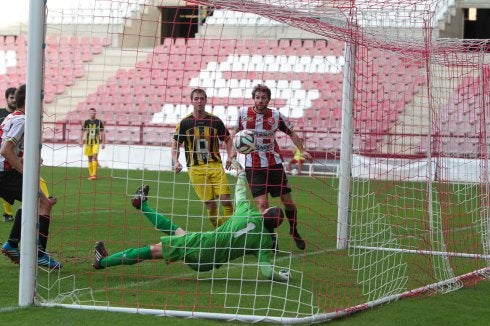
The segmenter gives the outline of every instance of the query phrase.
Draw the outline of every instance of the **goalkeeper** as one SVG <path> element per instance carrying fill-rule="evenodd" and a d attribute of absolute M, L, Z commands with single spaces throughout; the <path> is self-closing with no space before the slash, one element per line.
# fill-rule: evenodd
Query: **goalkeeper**
<path fill-rule="evenodd" d="M 272 230 L 280 225 L 284 218 L 282 209 L 276 206 L 268 208 L 263 215 L 251 207 L 246 195 L 247 190 L 246 177 L 244 171 L 239 171 L 235 194 L 235 202 L 236 208 L 232 217 L 213 231 L 207 232 L 187 232 L 173 223 L 169 219 L 153 210 L 147 203 L 148 185 L 138 188 L 132 202 L 133 207 L 141 210 L 157 229 L 168 234 L 168 236 L 163 236 L 160 243 L 138 248 L 127 249 L 109 256 L 102 241 L 97 242 L 95 246 L 95 256 L 93 267 L 97 269 L 120 265 L 130 265 L 138 263 L 144 260 L 163 259 L 168 263 L 181 260 L 192 269 L 199 272 L 212 270 L 234 259 L 250 254 L 256 257 L 262 274 L 265 278 L 280 281 L 289 281 L 289 272 L 285 270 L 274 271 L 270 259 L 272 252 L 272 241 L 271 234 L 268 230 Z"/>

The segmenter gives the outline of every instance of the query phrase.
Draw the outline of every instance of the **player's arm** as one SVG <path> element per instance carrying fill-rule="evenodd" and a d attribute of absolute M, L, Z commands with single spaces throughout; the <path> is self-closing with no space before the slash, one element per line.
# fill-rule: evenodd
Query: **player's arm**
<path fill-rule="evenodd" d="M 86 130 L 85 127 L 85 123 L 83 123 L 81 127 L 80 138 L 80 145 L 83 145 L 84 143 L 84 135 Z"/>
<path fill-rule="evenodd" d="M 270 262 L 269 256 L 270 250 L 261 250 L 259 253 L 259 266 L 261 273 L 265 278 L 270 279 L 276 281 L 285 282 L 289 281 L 290 277 L 289 271 L 281 269 L 282 270 L 274 270 L 274 269 Z"/>
<path fill-rule="evenodd" d="M 236 158 L 237 154 L 234 148 L 232 139 L 231 134 L 228 134 L 226 138 L 225 139 L 225 144 L 227 153 L 227 157 L 226 164 L 225 166 L 228 170 L 232 168 L 232 163 L 235 158 Z"/>
<path fill-rule="evenodd" d="M 7 138 L 5 142 L 2 145 L 0 149 L 0 155 L 2 155 L 9 164 L 16 170 L 21 173 L 23 173 L 23 163 L 21 158 L 16 155 L 15 150 L 16 144 L 16 140 L 13 138 Z"/>
<path fill-rule="evenodd" d="M 310 153 L 305 150 L 303 142 L 296 132 L 293 130 L 291 130 L 291 132 L 289 135 L 291 139 L 291 140 L 296 147 L 304 158 L 309 161 L 312 161 L 312 157 Z"/>
<path fill-rule="evenodd" d="M 171 144 L 171 149 L 172 165 L 175 172 L 177 173 L 181 172 L 182 168 L 183 168 L 181 163 L 179 161 L 180 144 L 176 139 L 172 139 Z"/>
<path fill-rule="evenodd" d="M 102 148 L 106 147 L 105 146 L 105 134 L 104 127 L 102 122 L 100 122 L 100 130 L 99 128 L 100 136 L 100 140 Z"/>
<path fill-rule="evenodd" d="M 248 203 L 247 193 L 248 187 L 248 183 L 247 181 L 245 172 L 243 170 L 239 170 L 238 173 L 237 178 L 237 182 L 235 188 L 235 207 L 238 207 L 241 203 L 246 201 Z"/>

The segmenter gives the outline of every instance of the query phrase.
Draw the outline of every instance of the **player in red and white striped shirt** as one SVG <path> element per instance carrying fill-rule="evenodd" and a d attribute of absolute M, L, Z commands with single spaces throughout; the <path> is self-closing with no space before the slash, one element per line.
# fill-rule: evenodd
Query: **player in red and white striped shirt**
<path fill-rule="evenodd" d="M 285 213 L 290 225 L 290 233 L 299 249 L 304 250 L 306 246 L 297 229 L 297 207 L 291 195 L 291 191 L 283 165 L 283 160 L 275 136 L 276 131 L 281 131 L 287 134 L 296 147 L 300 150 L 305 159 L 311 161 L 312 157 L 304 148 L 302 140 L 295 132 L 292 125 L 279 110 L 268 108 L 271 97 L 271 91 L 267 86 L 258 84 L 253 88 L 252 95 L 255 105 L 251 107 L 245 107 L 240 110 L 235 130 L 238 131 L 246 129 L 253 130 L 256 142 L 256 150 L 245 156 L 245 169 L 247 178 L 252 194 L 262 214 L 269 207 L 268 198 L 269 192 L 272 197 L 280 197 L 285 209 Z"/>

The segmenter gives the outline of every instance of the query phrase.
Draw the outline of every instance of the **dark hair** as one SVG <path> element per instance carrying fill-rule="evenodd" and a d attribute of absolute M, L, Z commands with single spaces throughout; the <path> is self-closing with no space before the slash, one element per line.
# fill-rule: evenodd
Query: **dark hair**
<path fill-rule="evenodd" d="M 263 92 L 267 94 L 269 99 L 271 99 L 271 91 L 267 86 L 262 84 L 255 85 L 252 91 L 252 98 L 256 98 L 255 97 L 256 92 Z"/>
<path fill-rule="evenodd" d="M 197 89 L 192 90 L 190 96 L 191 100 L 192 100 L 195 93 L 197 93 L 204 94 L 205 98 L 206 99 L 207 99 L 207 95 L 205 91 L 205 90 L 199 88 L 195 88 Z"/>
<path fill-rule="evenodd" d="M 15 97 L 16 105 L 17 108 L 23 108 L 25 107 L 26 91 L 26 86 L 27 85 L 23 84 L 22 85 L 18 87 L 15 93 Z"/>
<path fill-rule="evenodd" d="M 93 108 L 89 108 L 89 111 L 93 111 L 96 112 L 96 109 L 92 107 Z"/>
<path fill-rule="evenodd" d="M 11 88 L 7 88 L 5 92 L 5 99 L 7 99 L 11 94 L 15 94 L 16 90 L 16 88 L 14 87 L 9 87 Z"/>
<path fill-rule="evenodd" d="M 280 207 L 276 206 L 275 206 L 268 208 L 263 215 L 263 221 L 264 225 L 267 230 L 271 230 L 280 226 L 282 223 L 284 219 L 284 215 L 283 211 Z"/>

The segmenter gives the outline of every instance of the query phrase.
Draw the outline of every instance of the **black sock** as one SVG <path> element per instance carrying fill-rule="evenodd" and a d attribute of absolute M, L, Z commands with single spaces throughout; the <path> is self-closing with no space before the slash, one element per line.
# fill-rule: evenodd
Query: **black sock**
<path fill-rule="evenodd" d="M 290 234 L 292 234 L 296 232 L 297 220 L 297 210 L 295 209 L 293 210 L 285 210 L 285 214 L 287 218 L 290 225 Z"/>
<path fill-rule="evenodd" d="M 38 252 L 38 256 L 42 256 L 46 250 L 48 237 L 49 233 L 50 220 L 50 216 L 46 215 L 39 215 L 39 228 L 38 232 L 39 232 L 38 246 L 39 250 Z"/>
<path fill-rule="evenodd" d="M 18 248 L 21 236 L 22 213 L 22 209 L 18 209 L 15 215 L 15 219 L 11 229 L 10 235 L 8 241 L 11 246 L 15 248 Z"/>

